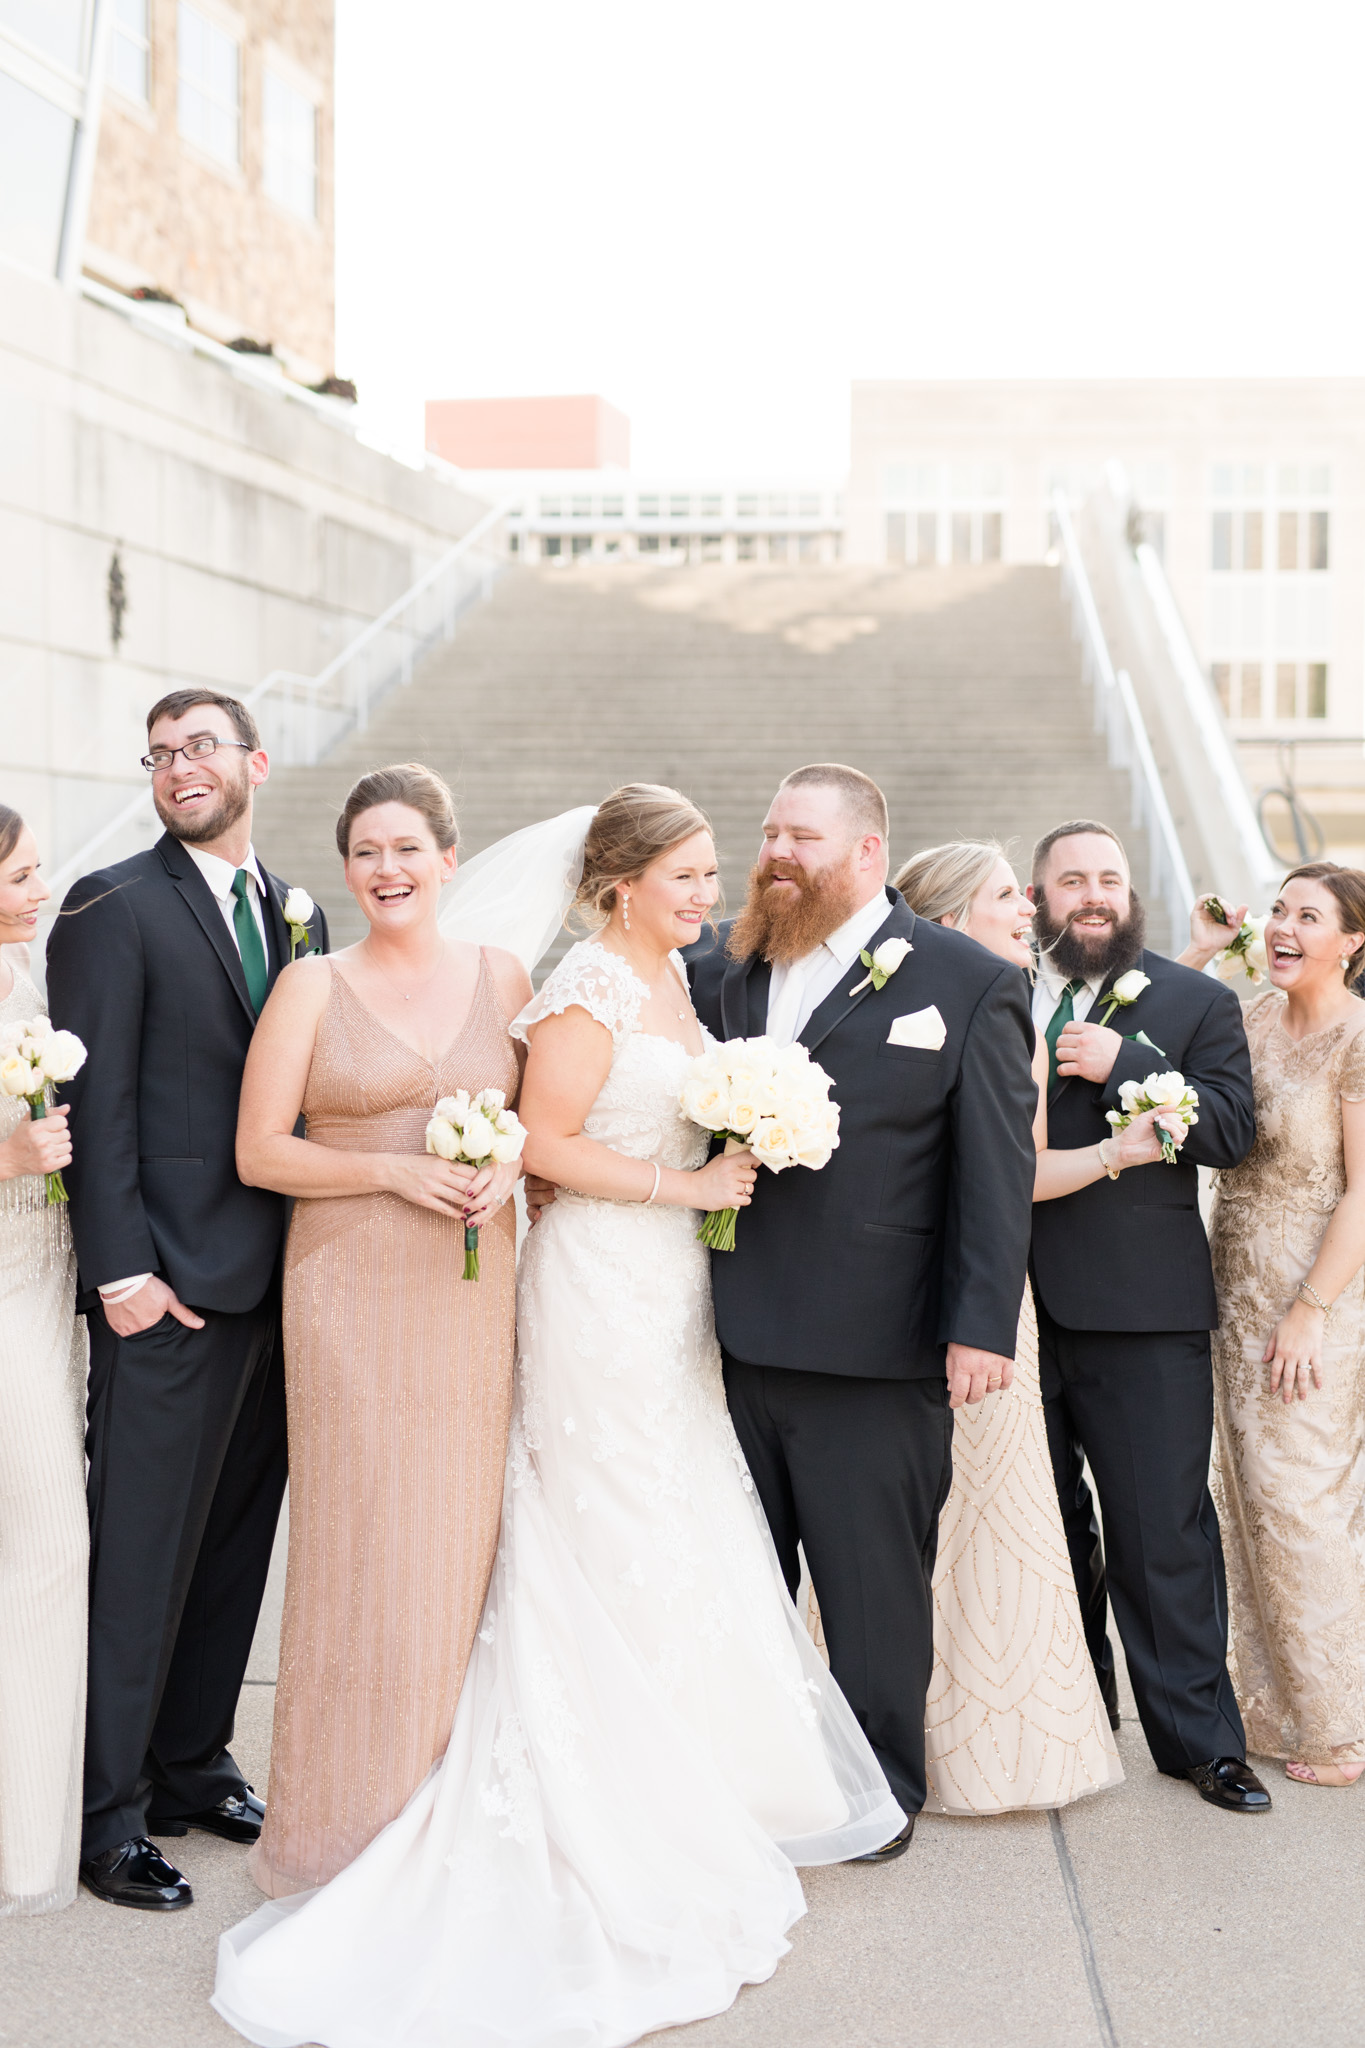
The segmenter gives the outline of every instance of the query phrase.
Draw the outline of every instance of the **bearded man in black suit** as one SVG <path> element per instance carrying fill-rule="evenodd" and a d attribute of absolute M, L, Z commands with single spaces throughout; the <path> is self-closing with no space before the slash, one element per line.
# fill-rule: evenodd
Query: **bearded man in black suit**
<path fill-rule="evenodd" d="M 48 988 L 53 1011 L 87 1043 L 88 1061 L 65 1093 L 79 1137 L 79 1164 L 67 1170 L 81 1309 L 88 1315 L 91 1355 L 87 1434 L 91 1536 L 89 1677 L 81 1876 L 89 1889 L 114 1904 L 167 1911 L 192 1903 L 191 1887 L 147 1835 L 183 1836 L 191 1826 L 243 1843 L 258 1837 L 263 1811 L 227 1748 L 267 1573 L 287 1469 L 279 1304 L 284 1199 L 238 1180 L 234 1156 L 240 1082 L 256 1018 L 276 977 L 298 946 L 326 948 L 326 920 L 287 924 L 283 884 L 263 870 L 251 847 L 252 799 L 269 768 L 253 719 L 240 701 L 208 691 L 181 690 L 149 712 L 147 765 L 165 834 L 151 850 L 79 880 L 68 893 L 48 947 Z"/>
<path fill-rule="evenodd" d="M 713 1296 L 729 1407 L 793 1597 L 798 1593 L 802 1545 L 819 1603 L 833 1671 L 909 1820 L 902 1834 L 861 1861 L 883 1861 L 904 1852 L 926 1795 L 924 1709 L 932 1662 L 932 1582 L 939 1518 L 952 1478 L 952 1408 L 1009 1385 L 1025 1274 L 1035 1167 L 1032 1041 L 1025 976 L 968 938 L 919 919 L 887 884 L 886 801 L 874 781 L 849 767 L 826 763 L 793 772 L 772 801 L 744 912 L 690 968 L 695 1010 L 714 1036 L 799 1040 L 831 1077 L 841 1141 L 824 1170 L 764 1174 L 739 1222 L 735 1251 L 712 1255 Z"/>
<path fill-rule="evenodd" d="M 1227 1610 L 1221 1538 L 1208 1483 L 1213 1417 L 1210 1335 L 1218 1313 L 1207 1240 L 1199 1211 L 1197 1168 L 1236 1166 L 1254 1138 L 1253 1081 L 1240 1006 L 1231 988 L 1144 948 L 1144 918 L 1122 845 L 1108 826 L 1079 819 L 1054 828 L 1034 850 L 1031 888 L 1040 958 L 1032 1016 L 1050 1048 L 1048 1143 L 1074 1149 L 1103 1141 L 1123 1083 L 1177 1069 L 1199 1096 L 1197 1116 L 1173 1166 L 1158 1160 L 1035 1207 L 1030 1265 L 1039 1329 L 1041 1389 L 1054 1470 L 1089 1649 L 1115 1727 L 1118 1695 L 1105 1610 L 1112 1603 L 1148 1747 L 1160 1771 L 1190 1778 L 1207 1801 L 1238 1813 L 1268 1811 L 1270 1796 L 1246 1763 L 1243 1726 L 1226 1666 Z M 1103 1548 L 1083 1467 L 1089 1461 L 1105 1522 Z"/>

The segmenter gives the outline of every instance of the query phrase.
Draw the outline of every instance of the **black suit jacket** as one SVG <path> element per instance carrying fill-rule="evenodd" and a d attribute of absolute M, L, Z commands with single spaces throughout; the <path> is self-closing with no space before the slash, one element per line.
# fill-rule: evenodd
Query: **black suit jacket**
<path fill-rule="evenodd" d="M 271 1281 L 284 1230 L 285 1198 L 241 1183 L 236 1173 L 235 1146 L 240 1084 L 255 1021 L 239 956 L 216 899 L 184 847 L 168 833 L 150 850 L 78 880 L 67 895 L 48 943 L 48 1001 L 54 1024 L 77 1032 L 89 1051 L 86 1064 L 61 1092 L 72 1108 L 73 1161 L 66 1174 L 83 1306 L 93 1305 L 95 1288 L 146 1270 L 161 1275 L 186 1305 L 228 1312 L 244 1312 L 259 1303 Z M 267 946 L 271 986 L 290 954 L 281 882 L 266 875 Z M 308 947 L 327 950 L 326 920 L 320 911 L 308 932 Z"/>
<path fill-rule="evenodd" d="M 1234 1167 L 1249 1152 L 1255 1132 L 1251 1067 L 1240 1003 L 1229 986 L 1148 950 L 1137 963 L 1151 982 L 1132 1005 L 1113 1011 L 1110 1026 L 1126 1035 L 1111 1076 L 1101 1088 L 1074 1076 L 1061 1079 L 1051 1090 L 1048 1106 L 1048 1145 L 1067 1149 L 1094 1144 L 1109 1134 L 1106 1111 L 1118 1108 L 1121 1083 L 1174 1067 L 1199 1094 L 1198 1117 L 1174 1166 L 1161 1162 L 1125 1170 L 1117 1182 L 1102 1179 L 1068 1196 L 1035 1206 L 1031 1270 L 1036 1292 L 1054 1321 L 1069 1329 L 1104 1331 L 1190 1331 L 1217 1328 L 1218 1314 L 1207 1239 L 1199 1211 L 1197 1166 Z M 1107 1005 L 1095 1003 L 1087 1021 L 1099 1022 Z M 1141 1031 L 1152 1045 L 1128 1042 Z"/>
<path fill-rule="evenodd" d="M 736 1249 L 711 1259 L 716 1322 L 724 1349 L 750 1363 L 860 1377 L 908 1379 L 943 1375 L 945 1343 L 954 1341 L 1013 1356 L 1026 1265 L 1035 1158 L 1031 1127 L 1036 1095 L 1030 1071 L 1033 1040 L 1026 981 L 1021 972 L 956 932 L 917 919 L 899 895 L 888 889 L 887 918 L 872 941 L 903 935 L 914 948 L 881 990 L 848 994 L 866 972 L 857 962 L 815 1011 L 799 1037 L 830 1077 L 840 1113 L 840 1143 L 824 1170 L 761 1171 L 752 1204 L 739 1214 Z M 692 994 L 699 1016 L 718 1039 L 762 1035 L 766 1026 L 770 970 L 764 961 L 733 962 L 719 946 L 690 965 Z M 887 1038 L 895 1018 L 936 1005 L 947 1031 L 941 1051 L 892 1045 Z"/>

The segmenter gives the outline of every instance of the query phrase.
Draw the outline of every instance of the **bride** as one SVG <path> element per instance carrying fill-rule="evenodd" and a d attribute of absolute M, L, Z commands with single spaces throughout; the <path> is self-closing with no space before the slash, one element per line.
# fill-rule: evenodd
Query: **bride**
<path fill-rule="evenodd" d="M 214 2007 L 261 2048 L 503 2048 L 605 2048 L 726 2009 L 742 1984 L 770 1977 L 805 1906 L 793 1865 L 845 1860 L 882 1846 L 904 1823 L 872 1752 L 792 1608 L 726 1409 L 697 1211 L 748 1202 L 756 1170 L 748 1153 L 707 1161 L 708 1136 L 679 1113 L 682 1074 L 705 1044 L 674 949 L 691 941 L 719 894 L 708 821 L 676 791 L 639 783 L 617 790 L 590 818 L 575 901 L 598 935 L 573 947 L 510 1029 L 530 1046 L 519 1111 L 530 1132 L 526 1163 L 562 1190 L 526 1243 L 518 1280 L 517 1384 L 498 1558 L 446 1753 L 400 1815 L 327 1887 L 268 1905 L 221 1939 Z M 534 925 L 533 831 L 470 864 L 445 929 L 485 938 L 496 905 L 504 938 Z M 511 871 L 511 900 L 489 881 Z"/>

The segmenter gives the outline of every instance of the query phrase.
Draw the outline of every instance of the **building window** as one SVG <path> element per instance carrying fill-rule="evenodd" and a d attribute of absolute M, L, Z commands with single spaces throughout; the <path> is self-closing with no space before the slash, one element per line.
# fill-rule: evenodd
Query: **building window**
<path fill-rule="evenodd" d="M 592 535 L 576 535 L 571 538 L 571 550 L 574 557 L 585 555 L 592 551 Z"/>
<path fill-rule="evenodd" d="M 759 516 L 759 500 L 757 495 L 740 495 L 737 500 L 737 516 L 741 518 L 755 518 Z"/>
<path fill-rule="evenodd" d="M 150 97 L 150 61 L 149 0 L 116 0 L 108 59 L 110 83 L 126 96 L 146 105 Z"/>
<path fill-rule="evenodd" d="M 1225 714 L 1231 719 L 1260 720 L 1264 717 L 1263 692 L 1263 664 L 1255 661 L 1238 662 L 1216 662 L 1211 665 L 1211 679 Z"/>
<path fill-rule="evenodd" d="M 645 534 L 639 536 L 637 540 L 637 552 L 642 553 L 658 553 L 660 548 L 660 537 L 656 534 Z"/>
<path fill-rule="evenodd" d="M 574 497 L 571 501 L 571 516 L 576 519 L 587 519 L 592 517 L 592 497 Z"/>
<path fill-rule="evenodd" d="M 264 74 L 263 111 L 263 148 L 264 186 L 269 197 L 293 213 L 310 220 L 317 217 L 317 109 L 311 98 L 287 82 L 267 65 Z"/>
<path fill-rule="evenodd" d="M 821 513 L 821 501 L 819 495 L 803 494 L 798 497 L 797 504 L 797 513 L 800 518 L 819 518 Z"/>
<path fill-rule="evenodd" d="M 757 560 L 757 537 L 752 534 L 740 534 L 737 539 L 737 560 L 746 562 Z"/>
<path fill-rule="evenodd" d="M 691 515 L 691 499 L 687 496 L 674 495 L 670 499 L 670 517 L 674 519 L 688 519 Z"/>
<path fill-rule="evenodd" d="M 1248 509 L 1240 511 L 1215 510 L 1211 519 L 1211 568 L 1217 572 L 1243 571 L 1258 572 L 1263 566 L 1264 515 L 1261 509 Z"/>
<path fill-rule="evenodd" d="M 602 517 L 607 518 L 614 518 L 618 519 L 624 517 L 624 498 L 617 496 L 607 496 L 602 499 Z"/>
<path fill-rule="evenodd" d="M 548 497 L 542 496 L 539 501 L 539 515 L 543 518 L 561 518 L 561 500 L 557 497 Z"/>
<path fill-rule="evenodd" d="M 916 560 L 919 565 L 926 566 L 936 564 L 938 556 L 938 521 L 936 512 L 922 512 L 916 513 Z"/>
<path fill-rule="evenodd" d="M 907 515 L 900 510 L 885 514 L 886 544 L 885 555 L 888 563 L 903 564 L 907 559 Z"/>
<path fill-rule="evenodd" d="M 723 557 L 723 537 L 719 535 L 706 535 L 702 537 L 701 548 L 701 554 L 703 562 L 720 562 Z"/>
<path fill-rule="evenodd" d="M 983 562 L 1000 561 L 1002 557 L 1003 515 L 997 511 L 988 511 L 981 514 L 981 558 Z"/>
<path fill-rule="evenodd" d="M 656 495 L 642 495 L 637 500 L 638 516 L 642 518 L 656 518 L 660 516 L 660 498 Z"/>
<path fill-rule="evenodd" d="M 787 537 L 783 535 L 769 535 L 767 543 L 767 553 L 769 561 L 786 561 L 788 553 Z"/>
<path fill-rule="evenodd" d="M 543 554 L 548 557 L 556 557 L 561 554 L 562 546 L 561 536 L 556 535 L 542 537 L 541 545 Z"/>
<path fill-rule="evenodd" d="M 768 497 L 767 504 L 769 517 L 784 518 L 788 517 L 788 502 L 786 494 L 773 494 Z"/>
<path fill-rule="evenodd" d="M 240 51 L 236 39 L 182 0 L 178 12 L 178 124 L 181 135 L 219 161 L 236 166 L 240 163 Z"/>
<path fill-rule="evenodd" d="M 953 512 L 951 523 L 952 560 L 956 564 L 970 563 L 972 559 L 972 515 L 968 512 Z"/>
<path fill-rule="evenodd" d="M 702 518 L 719 519 L 723 516 L 722 496 L 713 494 L 702 496 L 700 500 L 700 513 Z"/>

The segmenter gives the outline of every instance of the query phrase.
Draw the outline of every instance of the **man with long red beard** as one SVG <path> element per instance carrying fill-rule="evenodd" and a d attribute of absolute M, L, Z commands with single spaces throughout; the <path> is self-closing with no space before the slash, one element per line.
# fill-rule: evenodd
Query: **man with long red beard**
<path fill-rule="evenodd" d="M 1227 1607 L 1220 1533 L 1208 1483 L 1213 1421 L 1210 1331 L 1219 1321 L 1210 1256 L 1198 1205 L 1197 1166 L 1231 1167 L 1245 1157 L 1255 1135 L 1250 1060 L 1238 1000 L 1227 986 L 1144 948 L 1144 919 L 1121 844 L 1108 826 L 1077 819 L 1054 828 L 1034 849 L 1031 887 L 1040 957 L 1033 1003 L 1034 1026 L 1049 1045 L 1048 1143 L 1079 1149 L 1106 1139 L 1123 1082 L 1177 1069 L 1198 1094 L 1198 1116 L 1173 1166 L 1159 1160 L 1035 1206 L 1030 1269 L 1038 1314 L 1041 1393 L 1058 1493 L 1090 1655 L 1115 1728 L 1119 1724 L 1115 1666 L 1105 1624 L 1111 1602 L 1148 1746 L 1160 1771 L 1190 1778 L 1205 1799 L 1231 1812 L 1264 1812 L 1271 1798 L 1247 1764 L 1243 1727 L 1226 1665 Z M 1102 1547 L 1084 1468 L 1088 1460 L 1105 1517 Z"/>
<path fill-rule="evenodd" d="M 762 1174 L 731 1251 L 712 1256 L 713 1294 L 729 1407 L 794 1598 L 803 1546 L 820 1606 L 832 1670 L 867 1735 L 909 1823 L 866 1862 L 903 1854 L 926 1795 L 923 1712 L 932 1663 L 932 1583 L 939 1514 L 952 1480 L 952 1409 L 1009 1385 L 1027 1252 L 1035 1164 L 1028 990 L 1020 970 L 953 932 L 919 920 L 887 883 L 888 819 L 881 789 L 856 769 L 828 763 L 795 770 L 772 801 L 746 904 L 719 947 L 691 967 L 696 1013 L 718 1039 L 765 1034 L 783 1045 L 799 1040 L 831 1077 L 840 1115 L 840 1144 L 824 1170 Z"/>

